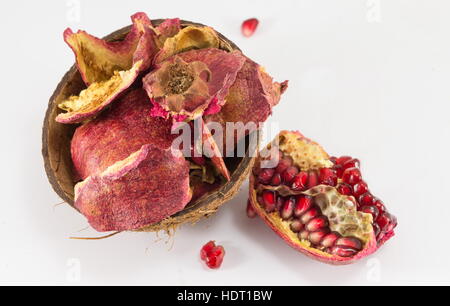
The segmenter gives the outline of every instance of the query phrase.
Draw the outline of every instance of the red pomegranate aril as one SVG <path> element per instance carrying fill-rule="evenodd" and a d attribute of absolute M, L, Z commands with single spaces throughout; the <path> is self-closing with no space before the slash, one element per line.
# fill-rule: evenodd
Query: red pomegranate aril
<path fill-rule="evenodd" d="M 349 168 L 355 168 L 353 167 L 360 168 L 360 161 L 357 159 L 351 159 L 342 164 L 342 165 L 344 171 Z"/>
<path fill-rule="evenodd" d="M 270 185 L 275 186 L 279 186 L 281 184 L 282 180 L 281 175 L 279 173 L 275 173 L 272 178 L 270 182 Z"/>
<path fill-rule="evenodd" d="M 258 177 L 259 182 L 260 182 L 263 184 L 268 184 L 270 181 L 275 171 L 273 168 L 265 168 L 261 170 Z"/>
<path fill-rule="evenodd" d="M 387 232 L 386 231 L 390 222 L 390 218 L 388 213 L 383 213 L 377 218 L 376 222 L 379 226 L 381 231 L 383 232 Z"/>
<path fill-rule="evenodd" d="M 378 236 L 381 231 L 379 225 L 377 223 L 373 223 L 372 225 L 374 233 L 374 234 L 378 240 Z"/>
<path fill-rule="evenodd" d="M 336 241 L 342 236 L 340 234 L 336 232 L 333 232 L 326 235 L 321 242 L 321 245 L 327 248 L 334 246 Z"/>
<path fill-rule="evenodd" d="M 319 181 L 317 173 L 314 171 L 310 171 L 308 174 L 308 179 L 307 188 L 309 189 L 318 185 L 319 184 L 318 180 Z"/>
<path fill-rule="evenodd" d="M 353 188 L 349 185 L 344 183 L 342 183 L 337 186 L 337 190 L 340 194 L 345 195 L 352 195 L 353 191 L 352 193 Z"/>
<path fill-rule="evenodd" d="M 200 254 L 201 259 L 204 260 L 207 258 L 208 254 L 212 251 L 215 246 L 215 245 L 214 241 L 210 241 L 204 245 L 201 249 Z"/>
<path fill-rule="evenodd" d="M 295 196 L 292 196 L 288 198 L 287 199 L 284 203 L 283 207 L 281 211 L 281 215 L 282 219 L 286 220 L 290 219 L 293 215 L 293 212 L 296 204 L 296 200 Z"/>
<path fill-rule="evenodd" d="M 306 230 L 303 230 L 298 233 L 298 238 L 301 240 L 308 240 L 309 234 L 310 233 Z"/>
<path fill-rule="evenodd" d="M 319 171 L 319 183 L 322 184 L 332 186 L 336 186 L 337 184 L 337 176 L 336 172 L 332 169 L 328 168 L 321 168 Z"/>
<path fill-rule="evenodd" d="M 309 221 L 306 225 L 305 229 L 312 232 L 317 231 L 322 228 L 326 227 L 329 225 L 327 217 L 323 216 L 319 216 L 319 217 L 313 219 Z"/>
<path fill-rule="evenodd" d="M 397 218 L 394 216 L 390 214 L 389 215 L 390 219 L 391 219 L 389 224 L 386 230 L 387 233 L 391 232 L 397 225 Z"/>
<path fill-rule="evenodd" d="M 279 196 L 277 198 L 276 205 L 276 209 L 277 211 L 281 211 L 282 208 L 284 204 L 285 200 L 283 197 Z"/>
<path fill-rule="evenodd" d="M 245 37 L 249 37 L 253 35 L 257 28 L 259 24 L 259 23 L 258 19 L 254 18 L 250 18 L 252 19 L 248 19 L 243 22 L 241 28 L 242 33 Z"/>
<path fill-rule="evenodd" d="M 302 171 L 296 175 L 292 181 L 291 188 L 295 191 L 302 191 L 306 189 L 308 180 L 308 173 Z"/>
<path fill-rule="evenodd" d="M 362 206 L 374 205 L 375 202 L 375 198 L 373 197 L 371 193 L 367 192 L 359 197 L 358 201 L 361 207 Z"/>
<path fill-rule="evenodd" d="M 292 181 L 294 177 L 298 174 L 299 171 L 297 167 L 293 166 L 291 166 L 284 171 L 282 175 L 282 178 L 285 184 L 289 185 Z"/>
<path fill-rule="evenodd" d="M 362 177 L 361 178 L 361 173 L 359 169 L 355 167 L 351 168 L 349 168 L 345 170 L 342 176 L 342 180 L 346 183 L 352 185 L 352 186 L 360 182 Z"/>
<path fill-rule="evenodd" d="M 309 196 L 304 195 L 300 195 L 298 196 L 297 197 L 297 204 L 294 210 L 294 215 L 297 217 L 299 217 L 309 210 L 312 205 L 313 202 L 311 197 Z"/>
<path fill-rule="evenodd" d="M 304 226 L 301 222 L 300 220 L 296 219 L 294 219 L 290 225 L 290 229 L 295 233 L 297 233 L 301 231 L 302 229 L 303 231 Z"/>
<path fill-rule="evenodd" d="M 350 247 L 340 246 L 335 246 L 331 248 L 330 253 L 341 257 L 350 257 L 356 254 L 358 251 Z"/>
<path fill-rule="evenodd" d="M 379 212 L 379 211 L 377 207 L 370 205 L 366 205 L 368 206 L 363 206 L 360 210 L 361 212 L 368 213 L 372 215 L 374 221 L 378 218 Z"/>
<path fill-rule="evenodd" d="M 385 212 L 386 210 L 384 204 L 381 200 L 377 199 L 374 199 L 374 203 L 373 205 L 379 210 L 380 214 Z"/>
<path fill-rule="evenodd" d="M 356 197 L 358 197 L 363 194 L 367 192 L 368 192 L 368 186 L 366 182 L 364 181 L 360 181 L 360 182 L 354 185 L 353 188 L 353 195 Z"/>
<path fill-rule="evenodd" d="M 324 238 L 329 233 L 329 229 L 328 228 L 324 228 L 317 231 L 311 232 L 308 237 L 308 240 L 315 245 L 319 245 Z"/>
<path fill-rule="evenodd" d="M 336 164 L 341 165 L 342 165 L 346 162 L 352 159 L 352 157 L 348 156 L 343 156 L 336 159 Z"/>
<path fill-rule="evenodd" d="M 250 202 L 250 200 L 248 200 L 247 205 L 246 212 L 248 217 L 251 218 L 255 218 L 257 214 Z"/>
<path fill-rule="evenodd" d="M 276 196 L 274 192 L 272 191 L 266 191 L 268 190 L 264 191 L 262 195 L 264 207 L 267 213 L 268 212 L 272 212 L 275 210 L 276 206 Z"/>
<path fill-rule="evenodd" d="M 280 159 L 278 164 L 276 168 L 275 169 L 276 172 L 281 174 L 282 173 L 291 166 L 292 166 L 293 162 L 292 158 L 288 156 L 286 156 Z M 282 153 L 279 155 L 281 155 Z"/>
<path fill-rule="evenodd" d="M 306 224 L 311 220 L 316 217 L 320 215 L 320 209 L 314 206 L 311 208 L 305 213 L 300 217 L 301 222 L 304 224 Z"/>
<path fill-rule="evenodd" d="M 351 248 L 357 250 L 361 250 L 363 246 L 362 247 L 362 242 L 358 238 L 352 237 L 340 237 L 336 242 L 336 246 L 350 247 Z"/>

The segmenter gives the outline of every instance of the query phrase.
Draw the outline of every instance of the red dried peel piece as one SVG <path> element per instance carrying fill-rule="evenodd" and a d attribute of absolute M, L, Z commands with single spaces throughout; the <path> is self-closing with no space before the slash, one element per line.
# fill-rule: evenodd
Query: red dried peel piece
<path fill-rule="evenodd" d="M 290 245 L 301 252 L 317 260 L 332 264 L 346 264 L 351 263 L 374 252 L 388 239 L 394 235 L 394 229 L 397 223 L 396 218 L 385 212 L 383 223 L 377 219 L 373 219 L 372 214 L 377 213 L 378 209 L 362 205 L 363 201 L 368 205 L 375 205 L 375 198 L 364 195 L 357 200 L 352 194 L 348 195 L 339 192 L 352 193 L 352 188 L 343 188 L 343 180 L 347 179 L 349 183 L 355 185 L 360 184 L 360 172 L 355 170 L 353 161 L 349 161 L 349 170 L 338 171 L 342 165 L 338 162 L 344 159 L 331 158 L 318 144 L 306 138 L 298 132 L 290 132 L 284 131 L 266 148 L 280 158 L 278 165 L 275 169 L 260 168 L 261 164 L 265 158 L 259 157 L 256 162 L 250 180 L 250 202 L 255 210 L 272 229 Z M 301 188 L 292 188 L 291 184 L 296 184 L 295 176 L 292 181 L 286 181 L 286 174 L 293 166 L 300 177 L 307 172 L 310 179 L 313 175 L 317 181 L 309 186 L 302 185 Z M 284 180 L 277 184 L 268 185 L 280 171 Z M 385 210 L 384 205 L 377 203 L 381 210 Z M 281 202 L 280 207 L 275 209 L 275 203 Z M 351 172 L 353 176 L 343 174 L 347 172 Z M 356 192 L 359 188 L 353 188 Z"/>
<path fill-rule="evenodd" d="M 164 44 L 167 39 L 172 37 L 176 35 L 180 32 L 181 28 L 181 22 L 179 18 L 176 18 L 172 19 L 167 19 L 162 22 L 156 29 L 155 27 L 155 31 L 157 35 L 157 39 L 158 47 L 161 48 Z"/>
<path fill-rule="evenodd" d="M 102 172 L 108 167 L 117 162 L 124 159 L 141 148 L 144 144 L 151 144 L 156 147 L 163 149 L 169 148 L 177 135 L 171 134 L 171 121 L 165 120 L 161 118 L 155 118 L 148 115 L 151 109 L 151 105 L 148 97 L 146 93 L 143 89 L 137 89 L 129 92 L 115 102 L 114 108 L 109 109 L 93 120 L 77 128 L 71 142 L 71 151 L 74 167 L 76 172 L 81 179 L 84 179 L 91 175 Z"/>
<path fill-rule="evenodd" d="M 91 226 L 98 231 L 119 231 L 134 230 L 158 222 L 183 209 L 191 198 L 191 192 L 189 186 L 189 164 L 179 151 L 169 149 L 163 150 L 152 145 L 144 145 L 141 149 L 125 159 L 114 164 L 101 173 L 89 177 L 84 181 L 75 185 L 75 206 L 82 214 L 86 216 Z"/>
<path fill-rule="evenodd" d="M 179 54 L 161 63 L 143 79 L 143 85 L 152 101 L 154 108 L 152 115 L 167 118 L 171 116 L 177 121 L 192 120 L 205 114 L 219 112 L 226 96 L 245 60 L 244 56 L 238 51 L 229 53 L 218 49 L 209 49 L 193 50 Z"/>
<path fill-rule="evenodd" d="M 265 72 L 264 68 L 246 57 L 245 63 L 237 75 L 236 80 L 229 90 L 228 94 L 225 99 L 226 103 L 222 107 L 219 113 L 206 116 L 205 122 L 217 122 L 222 125 L 224 133 L 224 139 L 223 141 L 224 147 L 227 142 L 228 137 L 236 144 L 244 137 L 258 128 L 259 123 L 265 122 L 272 112 L 272 108 L 280 101 L 281 96 L 288 87 L 288 81 L 280 83 L 276 82 Z M 226 126 L 227 122 L 241 122 L 249 128 L 232 135 L 226 135 Z M 229 149 L 224 148 L 224 151 L 227 155 L 233 152 L 234 147 Z"/>

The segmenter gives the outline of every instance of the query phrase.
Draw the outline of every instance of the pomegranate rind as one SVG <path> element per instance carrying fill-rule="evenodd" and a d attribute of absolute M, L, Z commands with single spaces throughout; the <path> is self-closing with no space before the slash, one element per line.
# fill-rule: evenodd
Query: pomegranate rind
<path fill-rule="evenodd" d="M 116 72 L 109 80 L 91 84 L 87 89 L 81 91 L 78 96 L 72 96 L 58 105 L 59 109 L 60 108 L 68 112 L 59 114 L 56 118 L 57 122 L 66 124 L 79 123 L 88 119 L 96 116 L 115 100 L 119 95 L 131 86 L 139 75 L 143 62 L 141 61 L 135 63 L 131 69 L 127 71 Z"/>
<path fill-rule="evenodd" d="M 155 31 L 157 35 L 157 39 L 158 47 L 161 48 L 165 45 L 164 44 L 167 39 L 172 37 L 179 33 L 181 29 L 181 22 L 179 18 L 175 18 L 171 19 L 167 19 L 162 22 L 159 26 L 155 28 Z"/>
<path fill-rule="evenodd" d="M 220 112 L 208 115 L 204 118 L 206 122 L 217 122 L 223 126 L 224 136 L 223 144 L 232 143 L 236 144 L 243 138 L 252 132 L 259 128 L 259 124 L 265 122 L 272 113 L 272 108 L 278 104 L 282 95 L 286 90 L 288 86 L 288 80 L 281 83 L 274 82 L 272 78 L 265 70 L 265 69 L 250 59 L 246 58 L 244 65 L 237 75 L 234 83 L 230 88 L 228 94 L 225 99 L 226 103 L 221 108 Z M 227 135 L 226 123 L 241 123 L 246 127 L 231 135 Z M 234 147 L 229 149 L 223 148 L 226 154 L 231 153 Z"/>
<path fill-rule="evenodd" d="M 112 77 L 116 71 L 122 71 L 130 69 L 133 64 L 134 53 L 139 44 L 140 40 L 144 33 L 149 33 L 148 30 L 152 28 L 151 21 L 145 13 L 140 12 L 133 15 L 131 19 L 133 23 L 130 31 L 123 41 L 109 42 L 91 35 L 80 29 L 76 34 L 69 28 L 65 30 L 63 35 L 65 41 L 73 51 L 75 55 L 77 66 L 82 78 L 87 85 L 98 82 L 106 81 Z M 150 54 L 157 50 L 149 50 Z"/>
<path fill-rule="evenodd" d="M 143 81 L 143 85 L 149 96 L 154 106 L 152 115 L 167 118 L 171 116 L 177 121 L 193 120 L 206 114 L 219 112 L 224 102 L 229 89 L 235 81 L 238 72 L 244 64 L 245 58 L 238 50 L 230 53 L 218 49 L 208 48 L 209 49 L 194 50 L 188 51 L 168 59 L 155 67 L 155 69 L 146 76 Z M 179 75 L 179 78 L 183 83 L 174 88 L 173 81 L 174 75 Z"/>
<path fill-rule="evenodd" d="M 109 167 L 103 172 L 89 177 L 75 186 L 75 207 L 87 218 L 90 225 L 96 230 L 101 232 L 108 231 L 120 231 L 135 230 L 160 221 L 183 209 L 190 200 L 192 195 L 189 186 L 189 164 L 182 155 L 181 151 L 177 151 L 169 149 L 163 150 L 152 145 L 144 145 L 140 150 Z"/>
<path fill-rule="evenodd" d="M 104 112 L 98 117 L 81 126 L 76 129 L 71 142 L 71 154 L 75 172 L 78 178 L 84 179 L 91 175 L 102 172 L 108 167 L 119 161 L 124 159 L 141 148 L 144 144 L 151 144 L 156 147 L 163 149 L 169 148 L 176 136 L 171 133 L 171 121 L 159 118 L 149 116 L 151 105 L 148 97 L 146 93 L 143 89 L 135 89 L 120 97 L 115 103 L 114 108 L 109 109 Z"/>
<path fill-rule="evenodd" d="M 163 45 L 153 61 L 157 64 L 177 54 L 194 49 L 219 48 L 221 44 L 219 37 L 216 31 L 210 27 L 202 26 L 187 26 L 179 31 L 177 34 L 172 37 L 166 38 Z"/>
<path fill-rule="evenodd" d="M 290 246 L 311 258 L 328 264 L 337 265 L 344 265 L 354 263 L 354 262 L 371 254 L 377 250 L 377 244 L 375 236 L 373 232 L 369 235 L 369 239 L 365 244 L 364 248 L 352 257 L 342 257 L 330 254 L 309 246 L 298 239 L 297 234 L 293 233 L 288 226 L 279 216 L 275 216 L 266 212 L 257 201 L 256 191 L 251 187 L 249 197 L 251 205 L 256 212 L 270 228 Z M 250 186 L 254 186 L 256 180 L 254 175 L 250 175 Z"/>

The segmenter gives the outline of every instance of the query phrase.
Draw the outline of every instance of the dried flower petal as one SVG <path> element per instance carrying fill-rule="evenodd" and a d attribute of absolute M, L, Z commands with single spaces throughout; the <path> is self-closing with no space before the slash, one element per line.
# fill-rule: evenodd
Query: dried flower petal
<path fill-rule="evenodd" d="M 158 66 L 144 78 L 143 83 L 146 90 L 154 105 L 151 115 L 167 118 L 172 115 L 176 121 L 189 119 L 191 120 L 203 115 L 203 113 L 214 113 L 220 111 L 220 107 L 224 104 L 224 99 L 228 92 L 229 87 L 234 83 L 237 73 L 244 64 L 245 58 L 238 50 L 230 53 L 218 49 L 208 48 L 209 49 L 193 50 L 179 54 L 163 62 Z"/>
<path fill-rule="evenodd" d="M 144 145 L 141 149 L 125 159 L 114 164 L 101 173 L 89 177 L 84 181 L 75 185 L 75 206 L 82 214 L 86 216 L 91 226 L 98 231 L 117 231 L 134 230 L 158 222 L 183 209 L 190 200 L 192 195 L 189 186 L 189 164 L 179 151 L 169 149 L 163 150 L 152 145 Z"/>
<path fill-rule="evenodd" d="M 117 162 L 124 159 L 141 148 L 144 144 L 151 144 L 156 147 L 163 149 L 171 147 L 173 141 L 177 135 L 171 135 L 171 128 L 172 122 L 161 118 L 150 117 L 149 114 L 151 107 L 148 96 L 143 89 L 136 89 L 126 94 L 115 102 L 114 107 L 104 112 L 97 118 L 77 128 L 71 142 L 71 151 L 74 168 L 79 178 L 84 179 L 91 175 L 102 172 L 108 167 Z"/>

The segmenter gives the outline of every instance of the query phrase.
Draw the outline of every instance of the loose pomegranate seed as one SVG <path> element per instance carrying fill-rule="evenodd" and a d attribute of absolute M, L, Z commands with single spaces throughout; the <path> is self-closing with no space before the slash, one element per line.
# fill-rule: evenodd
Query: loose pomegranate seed
<path fill-rule="evenodd" d="M 350 185 L 343 183 L 342 183 L 338 185 L 337 190 L 340 194 L 345 195 L 352 195 L 352 187 Z"/>
<path fill-rule="evenodd" d="M 286 156 L 280 159 L 278 164 L 276 168 L 275 169 L 276 172 L 281 174 L 282 173 L 291 166 L 292 166 L 293 162 L 292 158 L 288 156 Z"/>
<path fill-rule="evenodd" d="M 350 257 L 357 253 L 358 251 L 350 247 L 340 246 L 335 246 L 330 249 L 331 254 L 336 255 L 342 257 Z"/>
<path fill-rule="evenodd" d="M 305 190 L 307 185 L 308 179 L 308 173 L 302 171 L 296 175 L 292 181 L 292 183 L 291 188 L 296 191 L 301 191 Z"/>
<path fill-rule="evenodd" d="M 297 204 L 294 210 L 294 213 L 296 217 L 299 217 L 309 210 L 309 209 L 312 205 L 312 199 L 310 196 L 300 195 L 302 196 L 297 196 Z"/>
<path fill-rule="evenodd" d="M 321 242 L 322 246 L 326 247 L 327 248 L 334 246 L 336 241 L 342 236 L 340 234 L 336 232 L 333 232 L 326 235 Z"/>
<path fill-rule="evenodd" d="M 329 232 L 329 229 L 325 228 L 314 232 L 311 232 L 308 237 L 309 241 L 315 245 L 319 245 L 324 238 L 325 237 L 326 237 Z"/>
<path fill-rule="evenodd" d="M 336 172 L 334 170 L 327 168 L 321 168 L 319 171 L 319 183 L 331 186 L 336 186 L 338 177 L 337 176 Z"/>
<path fill-rule="evenodd" d="M 279 186 L 281 184 L 282 180 L 281 175 L 279 173 L 275 173 L 272 178 L 270 184 L 270 185 L 275 186 Z"/>
<path fill-rule="evenodd" d="M 268 190 L 264 191 L 262 195 L 264 207 L 267 213 L 268 212 L 272 212 L 275 210 L 276 202 L 276 196 L 274 192 L 272 191 L 266 191 Z"/>
<path fill-rule="evenodd" d="M 258 19 L 254 18 L 250 18 L 252 19 L 245 20 L 242 25 L 241 27 L 242 33 L 245 37 L 249 37 L 253 35 L 257 28 L 259 24 L 259 23 Z"/>
<path fill-rule="evenodd" d="M 358 197 L 363 194 L 367 192 L 368 192 L 368 186 L 366 182 L 362 181 L 360 181 L 360 182 L 354 185 L 353 188 L 353 193 L 355 197 Z"/>
<path fill-rule="evenodd" d="M 314 187 L 318 185 L 318 176 L 316 172 L 314 171 L 310 171 L 308 175 L 308 181 L 307 185 L 308 189 Z"/>
<path fill-rule="evenodd" d="M 370 205 L 365 206 L 361 207 L 360 211 L 362 212 L 371 214 L 373 218 L 373 220 L 376 220 L 378 218 L 379 212 L 378 208 L 374 206 Z"/>
<path fill-rule="evenodd" d="M 367 192 L 359 197 L 358 201 L 360 205 L 360 206 L 364 206 L 373 205 L 375 204 L 375 199 L 372 195 L 371 193 Z"/>
<path fill-rule="evenodd" d="M 297 233 L 301 231 L 304 227 L 303 223 L 301 223 L 301 221 L 297 219 L 295 219 L 290 225 L 290 229 L 295 233 Z"/>
<path fill-rule="evenodd" d="M 303 224 L 306 224 L 311 220 L 316 217 L 320 215 L 320 209 L 314 206 L 307 211 L 307 212 L 302 215 L 300 219 Z"/>
<path fill-rule="evenodd" d="M 361 173 L 359 169 L 355 167 L 351 168 L 349 168 L 345 170 L 342 176 L 342 180 L 346 183 L 352 185 L 352 186 L 360 182 L 362 178 L 361 175 Z"/>
<path fill-rule="evenodd" d="M 307 223 L 305 229 L 311 232 L 319 231 L 318 230 L 320 229 L 328 226 L 329 225 L 328 220 L 325 216 L 320 216 L 311 220 Z"/>
<path fill-rule="evenodd" d="M 352 237 L 340 237 L 336 242 L 336 246 L 338 246 L 349 247 L 357 250 L 361 250 L 362 248 L 362 243 L 358 238 Z"/>
<path fill-rule="evenodd" d="M 265 168 L 260 171 L 258 179 L 262 184 L 268 184 L 270 181 L 275 171 L 273 168 Z"/>
<path fill-rule="evenodd" d="M 256 213 L 256 212 L 250 202 L 250 200 L 248 200 L 247 205 L 247 207 L 246 212 L 248 217 L 251 218 L 255 218 L 257 214 Z"/>
<path fill-rule="evenodd" d="M 284 203 L 284 205 L 281 211 L 281 215 L 282 219 L 286 220 L 291 218 L 293 214 L 294 209 L 296 204 L 296 199 L 294 196 L 290 196 Z"/>
<path fill-rule="evenodd" d="M 282 178 L 285 184 L 289 185 L 297 174 L 298 174 L 299 171 L 297 167 L 293 166 L 292 166 L 288 168 L 282 173 Z"/>
<path fill-rule="evenodd" d="M 212 269 L 216 269 L 220 267 L 223 261 L 224 255 L 225 255 L 225 251 L 223 247 L 219 245 L 220 246 L 216 246 L 214 241 L 210 241 L 202 247 L 200 254 L 201 259 L 206 263 L 208 267 Z"/>

